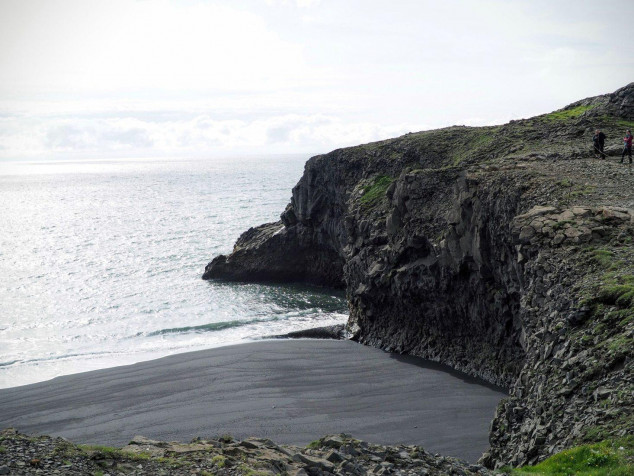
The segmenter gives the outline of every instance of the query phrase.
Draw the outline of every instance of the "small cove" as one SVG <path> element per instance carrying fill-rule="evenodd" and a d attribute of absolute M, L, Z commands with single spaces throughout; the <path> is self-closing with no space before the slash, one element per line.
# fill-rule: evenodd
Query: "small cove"
<path fill-rule="evenodd" d="M 507 394 L 482 382 L 414 358 L 401 359 L 379 350 L 347 341 L 300 339 L 242 344 L 177 355 L 137 364 L 61 377 L 50 381 L 16 388 L 0 390 L 0 405 L 3 409 L 0 427 L 14 426 L 25 432 L 59 435 L 80 443 L 124 445 L 137 433 L 153 439 L 188 441 L 197 436 L 206 437 L 229 434 L 237 438 L 252 436 L 270 438 L 277 442 L 304 445 L 326 434 L 345 433 L 374 443 L 422 445 L 426 450 L 475 461 L 488 446 L 488 428 L 498 402 Z"/>

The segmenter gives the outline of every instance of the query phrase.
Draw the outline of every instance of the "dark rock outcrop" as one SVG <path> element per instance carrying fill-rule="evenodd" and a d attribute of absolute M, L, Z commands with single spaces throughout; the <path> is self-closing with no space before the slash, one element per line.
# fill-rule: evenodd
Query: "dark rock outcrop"
<path fill-rule="evenodd" d="M 382 446 L 355 439 L 345 434 L 328 436 L 315 441 L 307 447 L 279 445 L 268 439 L 250 438 L 240 441 L 228 435 L 211 438 L 196 438 L 188 443 L 158 441 L 135 435 L 128 445 L 120 449 L 101 446 L 76 445 L 62 438 L 23 435 L 12 429 L 0 431 L 2 446 L 0 453 L 0 474 L 19 475 L 53 475 L 78 476 L 108 474 L 143 476 L 171 475 L 178 476 L 196 474 L 222 476 L 272 476 L 276 475 L 303 476 L 331 475 L 336 476 L 363 475 L 390 476 L 420 475 L 437 476 L 445 475 L 486 476 L 494 474 L 478 464 L 473 464 L 454 458 L 431 454 L 421 447 L 412 445 Z"/>
<path fill-rule="evenodd" d="M 491 449 L 482 460 L 489 466 L 532 463 L 577 442 L 634 430 L 634 389 L 632 349 L 634 328 L 634 274 L 634 180 L 629 169 L 593 159 L 590 140 L 595 127 L 603 128 L 608 137 L 608 150 L 619 150 L 624 129 L 634 127 L 634 83 L 611 94 L 582 100 L 556 112 L 495 127 L 453 127 L 335 151 L 310 159 L 280 222 L 252 229 L 240 237 L 231 256 L 215 258 L 206 268 L 205 277 L 247 280 L 290 280 L 335 286 L 345 285 L 350 309 L 348 328 L 357 341 L 396 352 L 408 353 L 436 360 L 509 388 L 512 396 L 500 404 L 491 430 Z M 623 292 L 611 300 L 603 297 L 611 285 Z"/>
<path fill-rule="evenodd" d="M 313 339 L 323 339 L 342 340 L 346 338 L 346 326 L 342 324 L 306 329 L 292 332 L 282 335 L 272 336 L 272 338 L 287 339 L 300 339 L 304 338 Z"/>
<path fill-rule="evenodd" d="M 208 264 L 203 275 L 203 279 L 211 279 L 219 277 L 226 280 L 241 281 L 257 281 L 302 282 L 333 287 L 343 287 L 343 260 L 321 235 L 319 231 L 304 226 L 286 227 L 280 222 L 263 225 L 250 229 L 240 236 L 230 256 L 218 256 Z"/>

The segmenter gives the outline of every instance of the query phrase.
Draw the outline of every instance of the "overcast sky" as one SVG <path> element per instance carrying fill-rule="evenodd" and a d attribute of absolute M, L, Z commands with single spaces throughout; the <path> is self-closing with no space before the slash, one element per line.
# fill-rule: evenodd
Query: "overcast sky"
<path fill-rule="evenodd" d="M 487 125 L 555 110 L 581 98 L 613 91 L 634 80 L 632 37 L 634 6 L 630 0 L 519 1 L 501 0 L 456 1 L 397 0 L 0 0 L 0 159 L 93 158 L 172 156 L 182 157 L 280 153 L 317 153 L 414 131 L 456 124 Z"/>

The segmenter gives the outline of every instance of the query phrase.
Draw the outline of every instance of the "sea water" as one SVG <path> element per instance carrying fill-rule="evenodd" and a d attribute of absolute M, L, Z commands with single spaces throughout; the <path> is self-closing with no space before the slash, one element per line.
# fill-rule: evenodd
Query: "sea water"
<path fill-rule="evenodd" d="M 243 342 L 302 329 L 345 322 L 348 311 L 342 294 L 330 290 L 294 285 L 275 285 L 208 282 L 200 279 L 205 266 L 215 255 L 229 252 L 240 233 L 261 223 L 276 221 L 290 199 L 291 189 L 301 176 L 307 156 L 280 156 L 221 159 L 164 159 L 0 162 L 0 388 L 22 385 L 82 371 L 128 364 L 171 354 Z"/>

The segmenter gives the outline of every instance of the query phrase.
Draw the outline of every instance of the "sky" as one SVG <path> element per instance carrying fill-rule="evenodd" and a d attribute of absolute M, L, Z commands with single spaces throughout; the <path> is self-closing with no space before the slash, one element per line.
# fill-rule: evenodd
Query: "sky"
<path fill-rule="evenodd" d="M 586 97 L 611 92 L 634 80 L 634 55 L 631 47 L 632 5 L 630 0 L 583 1 L 435 0 L 0 0 L 0 160 L 154 157 L 201 157 L 325 152 L 337 148 L 455 124 L 490 125 L 549 112 Z"/>

